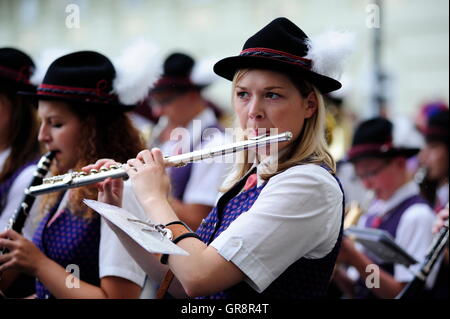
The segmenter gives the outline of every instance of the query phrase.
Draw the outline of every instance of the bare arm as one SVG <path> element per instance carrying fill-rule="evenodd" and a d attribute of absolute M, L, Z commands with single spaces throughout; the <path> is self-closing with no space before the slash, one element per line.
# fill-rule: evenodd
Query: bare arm
<path fill-rule="evenodd" d="M 140 286 L 126 279 L 111 276 L 102 278 L 99 286 L 92 285 L 82 281 L 78 281 L 73 275 L 69 273 L 61 266 L 46 256 L 31 242 L 12 230 L 9 230 L 0 235 L 0 246 L 5 247 L 10 251 L 7 254 L 0 256 L 0 272 L 9 269 L 14 269 L 31 275 L 39 279 L 56 298 L 84 298 L 88 299 L 105 298 L 138 298 L 140 294 L 141 290 Z"/>
<path fill-rule="evenodd" d="M 397 281 L 393 276 L 379 267 L 370 259 L 364 254 L 358 251 L 353 244 L 348 238 L 344 238 L 338 260 L 343 262 L 356 268 L 362 280 L 366 282 L 368 280 L 372 281 L 373 277 L 377 276 L 373 270 L 369 265 L 376 265 L 379 273 L 379 285 L 374 285 L 374 287 L 368 287 L 378 298 L 395 298 L 407 284 L 405 283 Z"/>
<path fill-rule="evenodd" d="M 171 205 L 178 218 L 187 224 L 192 230 L 196 230 L 199 226 L 202 220 L 208 215 L 212 208 L 212 206 L 205 205 L 201 204 L 188 204 L 180 201 L 176 199 L 171 199 L 170 202 Z"/>

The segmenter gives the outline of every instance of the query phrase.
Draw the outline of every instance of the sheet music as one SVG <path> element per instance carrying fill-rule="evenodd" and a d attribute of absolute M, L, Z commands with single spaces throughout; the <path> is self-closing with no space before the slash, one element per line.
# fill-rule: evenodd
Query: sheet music
<path fill-rule="evenodd" d="M 379 229 L 360 227 L 354 227 L 354 226 L 345 230 L 344 234 L 360 243 L 378 259 L 383 262 L 401 264 L 407 267 L 417 263 L 417 261 L 401 247 L 397 245 L 394 238 L 386 231 Z"/>
<path fill-rule="evenodd" d="M 148 253 L 156 253 L 182 255 L 189 255 L 187 252 L 178 246 L 172 243 L 172 241 L 157 232 L 144 231 L 150 228 L 141 223 L 130 221 L 130 220 L 140 220 L 125 209 L 104 203 L 93 200 L 84 199 L 84 203 L 104 217 L 110 226 L 112 225 L 117 227 L 111 227 L 132 257 L 139 256 L 142 258 L 154 258 Z"/>

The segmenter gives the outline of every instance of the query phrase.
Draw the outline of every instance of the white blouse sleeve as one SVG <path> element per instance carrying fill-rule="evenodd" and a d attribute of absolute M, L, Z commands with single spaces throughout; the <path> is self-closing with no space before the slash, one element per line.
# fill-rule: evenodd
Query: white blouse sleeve
<path fill-rule="evenodd" d="M 324 257 L 332 250 L 338 238 L 342 217 L 342 205 L 343 195 L 336 180 L 323 168 L 313 164 L 291 167 L 282 173 L 271 178 L 251 208 L 246 212 L 242 214 L 222 233 L 211 244 L 226 260 L 231 261 L 247 275 L 247 281 L 256 291 L 261 292 L 266 288 L 293 263 L 302 257 L 315 259 Z"/>
<path fill-rule="evenodd" d="M 3 231 L 8 224 L 10 219 L 13 215 L 16 210 L 20 205 L 24 195 L 24 191 L 29 185 L 33 177 L 33 174 L 36 169 L 37 165 L 30 165 L 23 170 L 16 178 L 11 186 L 9 193 L 8 193 L 6 205 L 0 217 L 0 231 Z"/>
<path fill-rule="evenodd" d="M 101 229 L 100 250 L 100 256 L 99 260 L 100 264 L 100 278 L 108 276 L 114 276 L 127 279 L 142 287 L 144 286 L 145 278 L 146 275 L 142 269 L 129 254 L 117 236 L 102 217 Z M 137 216 L 139 216 L 134 208 L 136 204 L 133 200 L 131 186 L 125 182 L 124 191 L 123 208 L 131 212 Z"/>
<path fill-rule="evenodd" d="M 396 243 L 404 249 L 416 259 L 418 263 L 407 268 L 402 265 L 395 265 L 395 270 L 394 275 L 396 279 L 401 282 L 408 282 L 412 280 L 414 276 L 413 274 L 419 270 L 420 264 L 424 259 L 433 239 L 432 229 L 435 219 L 435 214 L 427 204 L 414 204 L 404 212 L 399 222 L 396 235 Z"/>

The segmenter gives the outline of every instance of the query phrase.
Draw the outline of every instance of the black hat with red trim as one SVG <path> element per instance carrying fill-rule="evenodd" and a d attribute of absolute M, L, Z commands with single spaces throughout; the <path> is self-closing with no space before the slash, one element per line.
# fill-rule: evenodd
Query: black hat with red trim
<path fill-rule="evenodd" d="M 427 142 L 442 142 L 448 144 L 449 139 L 448 138 L 449 133 L 448 129 L 449 121 L 449 109 L 442 109 L 432 114 L 428 119 L 427 124 L 424 131 L 425 138 Z"/>
<path fill-rule="evenodd" d="M 313 84 L 323 93 L 327 93 L 337 90 L 341 87 L 341 83 L 330 76 L 337 76 L 332 68 L 339 67 L 348 50 L 348 46 L 342 47 L 339 45 L 349 41 L 338 41 L 344 37 L 336 36 L 335 39 L 326 43 L 318 43 L 321 50 L 316 50 L 314 41 L 311 41 L 305 33 L 296 25 L 286 18 L 277 18 L 251 37 L 246 41 L 241 52 L 238 56 L 229 57 L 221 60 L 215 64 L 214 69 L 215 73 L 231 81 L 238 69 L 255 68 L 268 69 L 285 73 L 299 75 Z M 329 53 L 338 53 L 333 56 Z M 319 56 L 314 53 L 319 53 Z"/>
<path fill-rule="evenodd" d="M 347 154 L 347 161 L 354 162 L 364 158 L 372 158 L 370 157 L 382 158 L 403 157 L 408 158 L 418 153 L 421 150 L 418 148 L 403 146 L 394 140 L 394 128 L 392 123 L 388 120 L 384 118 L 379 117 L 377 118 L 369 119 L 359 124 L 354 134 L 352 145 Z"/>
<path fill-rule="evenodd" d="M 151 90 L 151 93 L 155 93 L 163 91 L 167 91 L 171 90 L 178 91 L 201 90 L 206 87 L 209 83 L 196 83 L 192 77 L 194 67 L 196 64 L 195 60 L 190 56 L 184 53 L 176 52 L 169 55 L 165 60 L 163 66 L 163 73 L 160 77 L 154 84 Z"/>
<path fill-rule="evenodd" d="M 126 111 L 132 109 L 136 105 L 127 105 L 120 102 L 119 97 L 113 90 L 113 83 L 116 77 L 116 71 L 110 60 L 102 54 L 92 51 L 79 51 L 61 57 L 52 62 L 47 71 L 41 84 L 39 85 L 35 94 L 24 92 L 18 92 L 21 94 L 35 97 L 44 100 L 60 100 L 92 105 L 103 105 L 112 107 L 117 110 Z"/>
<path fill-rule="evenodd" d="M 29 91 L 33 92 L 37 88 L 30 82 L 30 78 L 34 70 L 35 66 L 31 58 L 26 54 L 18 49 L 6 47 L 7 48 L 0 48 L 0 85 L 2 86 L 6 85 L 14 89 L 19 90 Z"/>

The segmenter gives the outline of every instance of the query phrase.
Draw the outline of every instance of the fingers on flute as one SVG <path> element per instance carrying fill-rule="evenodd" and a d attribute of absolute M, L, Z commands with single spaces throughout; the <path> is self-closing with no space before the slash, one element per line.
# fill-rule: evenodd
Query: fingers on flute
<path fill-rule="evenodd" d="M 158 148 L 153 148 L 151 152 L 153 156 L 153 160 L 157 163 L 162 166 L 164 166 L 164 161 L 162 153 L 160 149 Z"/>
<path fill-rule="evenodd" d="M 153 160 L 151 152 L 148 150 L 144 150 L 140 152 L 139 152 L 136 158 L 146 164 L 151 163 Z"/>
<path fill-rule="evenodd" d="M 112 165 L 117 164 L 114 160 L 110 159 L 98 159 L 96 163 L 92 164 L 90 164 L 81 168 L 81 170 L 87 173 L 91 170 L 93 169 L 97 169 L 97 170 L 104 166 L 108 168 Z"/>

